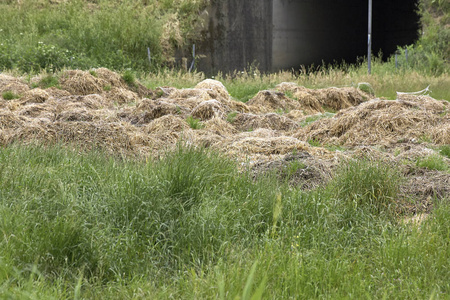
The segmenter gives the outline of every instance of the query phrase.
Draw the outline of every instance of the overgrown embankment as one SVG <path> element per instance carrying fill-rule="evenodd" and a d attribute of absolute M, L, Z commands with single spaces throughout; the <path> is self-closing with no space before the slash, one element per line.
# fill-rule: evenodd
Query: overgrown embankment
<path fill-rule="evenodd" d="M 129 1 L 53 1 L 43 0 L 37 1 L 25 0 L 21 1 L 1 1 L 0 6 L 0 18 L 3 22 L 0 26 L 0 69 L 17 69 L 23 72 L 39 71 L 43 69 L 53 71 L 65 67 L 87 69 L 94 67 L 105 67 L 122 70 L 128 68 L 139 70 L 153 70 L 165 65 L 170 66 L 175 49 L 183 50 L 189 41 L 198 39 L 199 30 L 202 25 L 200 15 L 208 0 L 158 1 L 135 0 Z M 151 66 L 149 62 L 147 48 L 150 48 Z"/>

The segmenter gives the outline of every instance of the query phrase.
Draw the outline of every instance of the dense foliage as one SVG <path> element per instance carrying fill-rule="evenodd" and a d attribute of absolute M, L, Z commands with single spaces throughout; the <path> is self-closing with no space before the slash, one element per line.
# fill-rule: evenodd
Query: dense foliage
<path fill-rule="evenodd" d="M 202 24 L 200 15 L 208 0 L 172 0 L 160 1 L 152 0 L 108 1 L 104 0 L 92 1 L 77 0 L 73 1 L 24 0 L 0 2 L 0 18 L 3 22 L 0 26 L 0 69 L 18 69 L 25 72 L 44 70 L 53 71 L 65 67 L 87 69 L 99 66 L 122 70 L 128 68 L 139 70 L 152 70 L 171 63 L 175 49 L 187 49 L 191 40 L 197 39 Z M 150 48 L 151 65 L 149 61 L 147 48 Z"/>

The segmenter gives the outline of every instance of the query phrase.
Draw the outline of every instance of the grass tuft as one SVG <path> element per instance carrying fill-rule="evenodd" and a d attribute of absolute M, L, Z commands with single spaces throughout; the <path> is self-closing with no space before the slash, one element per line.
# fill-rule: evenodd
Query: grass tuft
<path fill-rule="evenodd" d="M 341 201 L 345 205 L 356 208 L 367 209 L 372 212 L 379 213 L 390 213 L 394 212 L 396 199 L 399 192 L 400 183 L 402 178 L 399 171 L 395 167 L 379 161 L 374 161 L 367 159 L 349 160 L 342 164 L 334 178 L 332 184 L 334 192 L 334 196 Z"/>
<path fill-rule="evenodd" d="M 422 168 L 426 168 L 430 170 L 435 170 L 444 171 L 449 169 L 449 167 L 442 156 L 437 154 L 433 154 L 435 155 L 430 155 L 423 158 L 418 158 L 416 161 L 416 166 Z"/>
<path fill-rule="evenodd" d="M 7 100 L 11 100 L 20 98 L 21 97 L 17 94 L 11 91 L 6 91 L 2 93 L 2 95 L 3 99 Z"/>

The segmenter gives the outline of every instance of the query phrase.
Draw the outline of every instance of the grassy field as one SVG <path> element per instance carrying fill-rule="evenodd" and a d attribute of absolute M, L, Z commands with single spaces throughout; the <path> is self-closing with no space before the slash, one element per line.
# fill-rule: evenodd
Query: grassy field
<path fill-rule="evenodd" d="M 46 147 L 13 145 L 0 150 L 0 233 L 0 299 L 300 299 L 380 298 L 389 299 L 447 299 L 450 292 L 449 271 L 450 207 L 447 201 L 439 202 L 431 215 L 420 224 L 406 224 L 393 201 L 398 197 L 398 185 L 402 177 L 396 169 L 375 161 L 359 160 L 342 165 L 333 181 L 323 188 L 307 192 L 287 186 L 270 175 L 254 180 L 248 172 L 238 172 L 235 163 L 215 153 L 180 145 L 177 150 L 157 161 L 135 161 L 107 156 L 100 152 L 80 153 L 60 147 Z M 361 178 L 356 186 L 354 178 Z"/>
<path fill-rule="evenodd" d="M 375 97 L 384 97 L 388 99 L 396 99 L 396 92 L 413 92 L 420 91 L 428 87 L 432 91 L 428 94 L 435 99 L 444 99 L 450 101 L 450 78 L 448 74 L 432 75 L 419 72 L 402 70 L 390 72 L 388 64 L 377 61 L 373 63 L 373 73 L 369 76 L 364 66 L 351 68 L 350 70 L 344 71 L 338 68 L 332 68 L 312 73 L 296 74 L 288 71 L 268 74 L 262 74 L 257 70 L 249 70 L 226 75 L 220 74 L 211 78 L 221 81 L 225 85 L 231 96 L 238 100 L 246 102 L 256 95 L 258 91 L 275 88 L 279 84 L 283 82 L 294 82 L 307 88 L 344 87 L 358 87 L 358 83 L 369 83 Z M 167 70 L 159 73 L 141 75 L 141 81 L 150 88 L 155 89 L 160 86 L 171 86 L 179 88 L 191 88 L 206 77 L 203 73 L 187 73 L 180 71 L 171 71 Z"/>

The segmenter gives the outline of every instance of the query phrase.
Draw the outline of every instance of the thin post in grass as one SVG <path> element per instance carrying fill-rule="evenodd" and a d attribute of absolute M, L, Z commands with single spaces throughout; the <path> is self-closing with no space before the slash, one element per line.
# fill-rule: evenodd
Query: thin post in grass
<path fill-rule="evenodd" d="M 149 64 L 151 68 L 151 54 L 150 49 L 151 48 L 147 47 L 147 51 L 149 63 Z"/>
<path fill-rule="evenodd" d="M 372 33 L 372 0 L 369 0 L 368 15 L 368 57 L 368 73 L 370 76 L 371 72 L 371 55 Z"/>
<path fill-rule="evenodd" d="M 195 44 L 193 44 L 193 59 L 192 61 L 189 69 L 189 73 L 191 72 L 195 64 Z"/>

